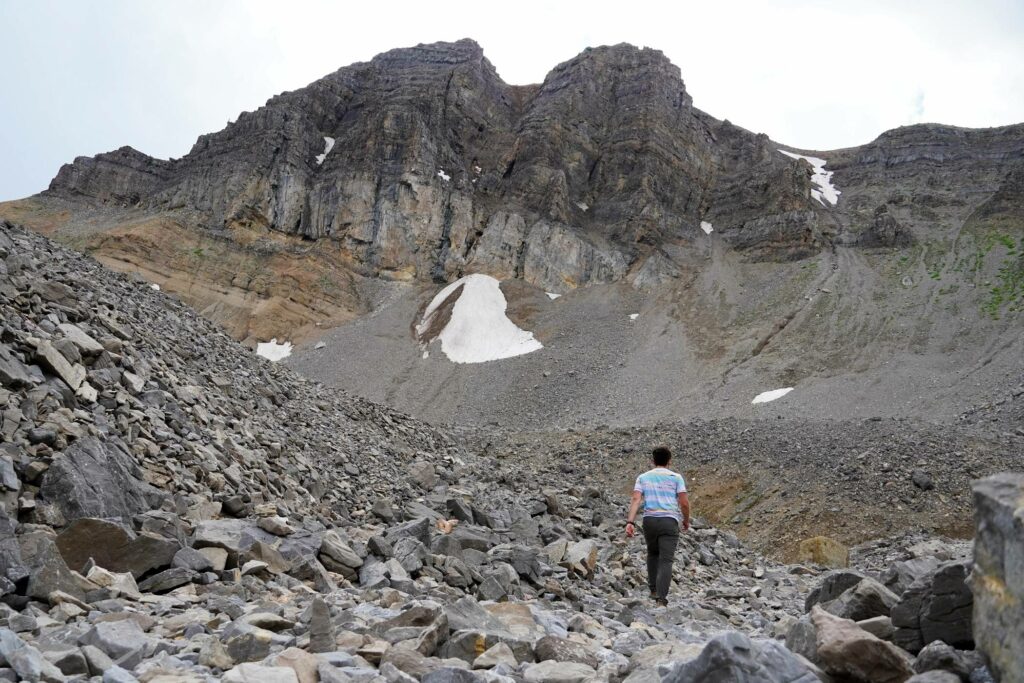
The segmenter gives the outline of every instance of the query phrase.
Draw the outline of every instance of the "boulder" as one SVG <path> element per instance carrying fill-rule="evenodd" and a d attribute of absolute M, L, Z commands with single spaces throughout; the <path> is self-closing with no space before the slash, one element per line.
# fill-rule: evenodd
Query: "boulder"
<path fill-rule="evenodd" d="M 63 323 L 57 326 L 64 335 L 65 339 L 69 340 L 79 351 L 84 356 L 99 356 L 104 350 L 103 346 L 91 336 L 76 325 L 69 323 Z"/>
<path fill-rule="evenodd" d="M 537 661 L 553 660 L 563 662 L 574 662 L 587 665 L 589 667 L 596 669 L 599 664 L 599 660 L 595 654 L 581 643 L 552 635 L 548 635 L 539 639 L 534 646 Z"/>
<path fill-rule="evenodd" d="M 244 663 L 236 666 L 225 673 L 221 679 L 225 683 L 300 683 L 294 669 L 286 666 L 268 666 L 251 663 Z"/>
<path fill-rule="evenodd" d="M 28 577 L 30 572 L 28 567 L 23 563 L 21 548 L 15 533 L 17 526 L 17 522 L 6 514 L 2 506 L 0 506 L 0 577 L 5 578 L 12 584 L 22 581 Z"/>
<path fill-rule="evenodd" d="M 661 679 L 664 683 L 718 682 L 741 683 L 819 683 L 819 679 L 807 664 L 777 641 L 763 640 L 754 640 L 739 632 L 726 632 L 709 641 L 699 655 L 692 659 L 660 667 Z"/>
<path fill-rule="evenodd" d="M 597 544 L 593 539 L 585 539 L 571 544 L 567 548 L 565 556 L 560 564 L 565 567 L 582 575 L 588 576 L 592 575 L 597 564 L 598 549 Z"/>
<path fill-rule="evenodd" d="M 860 572 L 848 569 L 838 569 L 827 573 L 820 582 L 808 595 L 805 600 L 805 611 L 809 613 L 813 605 L 824 602 L 829 602 L 836 599 L 846 591 L 861 582 L 866 576 Z"/>
<path fill-rule="evenodd" d="M 285 667 L 294 671 L 295 676 L 299 683 L 318 683 L 319 679 L 318 670 L 318 660 L 316 656 L 296 647 L 289 647 L 271 659 L 270 663 L 276 667 Z"/>
<path fill-rule="evenodd" d="M 90 581 L 100 587 L 109 589 L 116 595 L 122 595 L 137 600 L 143 598 L 134 578 L 130 572 L 117 573 L 109 571 L 97 565 L 90 569 L 86 577 Z"/>
<path fill-rule="evenodd" d="M 919 674 L 916 674 L 907 680 L 906 683 L 961 683 L 962 679 L 958 676 L 948 671 L 935 670 Z"/>
<path fill-rule="evenodd" d="M 560 662 L 552 660 L 549 660 L 527 666 L 523 673 L 523 680 L 527 683 L 583 683 L 593 680 L 596 673 L 595 669 L 580 663 L 568 662 Z"/>
<path fill-rule="evenodd" d="M 923 576 L 913 583 L 902 595 L 891 611 L 892 622 L 895 628 L 893 642 L 911 653 L 918 653 L 924 645 L 935 640 L 940 640 L 961 649 L 973 649 L 972 619 L 973 597 L 966 581 L 970 568 L 969 563 L 954 561 L 939 566 L 935 572 Z"/>
<path fill-rule="evenodd" d="M 48 341 L 40 341 L 36 347 L 36 360 L 45 368 L 57 376 L 74 391 L 78 390 L 87 375 L 86 369 L 78 363 L 72 363 Z"/>
<path fill-rule="evenodd" d="M 82 568 L 90 559 L 103 568 L 116 573 L 129 572 L 137 578 L 155 569 L 161 569 L 170 565 L 176 554 L 181 548 L 180 543 L 144 531 L 137 535 L 128 527 L 113 521 L 83 517 L 72 522 L 57 537 L 56 544 L 68 565 L 76 569 Z"/>
<path fill-rule="evenodd" d="M 900 595 L 918 579 L 925 575 L 934 573 L 940 563 L 939 559 L 933 556 L 926 556 L 893 563 L 881 574 L 880 579 L 882 583 L 896 594 Z"/>
<path fill-rule="evenodd" d="M 193 582 L 198 576 L 196 572 L 190 569 L 182 567 L 173 567 L 157 573 L 144 579 L 138 586 L 140 591 L 155 593 L 163 593 Z"/>
<path fill-rule="evenodd" d="M 971 582 L 974 597 L 973 612 L 973 634 L 978 647 L 987 656 L 992 672 L 1003 681 L 1024 680 L 1024 473 L 1004 473 L 976 481 L 972 483 L 975 515 L 974 567 Z"/>
<path fill-rule="evenodd" d="M 330 562 L 353 570 L 357 569 L 363 565 L 363 560 L 344 540 L 336 531 L 331 530 L 325 533 L 322 538 L 319 553 L 323 562 L 325 558 Z"/>
<path fill-rule="evenodd" d="M 425 461 L 418 461 L 411 463 L 408 467 L 409 480 L 416 484 L 421 488 L 428 491 L 432 489 L 437 485 L 438 479 L 434 466 L 430 463 Z"/>
<path fill-rule="evenodd" d="M 330 609 L 321 597 L 315 597 L 310 607 L 309 630 L 310 641 L 309 650 L 314 653 L 334 651 L 337 647 L 336 641 L 337 633 L 331 618 Z"/>
<path fill-rule="evenodd" d="M 936 670 L 950 671 L 963 680 L 967 680 L 973 671 L 982 667 L 985 663 L 980 653 L 973 651 L 962 651 L 940 641 L 934 641 L 923 648 L 914 661 L 913 666 L 914 672 L 921 673 Z"/>
<path fill-rule="evenodd" d="M 864 578 L 853 587 L 846 590 L 837 599 L 821 604 L 825 610 L 839 617 L 859 621 L 881 616 L 889 616 L 892 607 L 899 601 L 899 597 L 880 583 L 870 578 Z"/>
<path fill-rule="evenodd" d="M 802 563 L 812 563 L 827 567 L 840 568 L 848 566 L 849 562 L 849 551 L 847 547 L 835 540 L 825 536 L 817 536 L 800 542 L 798 553 L 798 561 Z"/>
<path fill-rule="evenodd" d="M 387 530 L 385 537 L 389 543 L 394 544 L 399 538 L 406 537 L 414 538 L 418 540 L 426 546 L 430 545 L 432 521 L 427 517 L 419 517 L 392 527 Z"/>
<path fill-rule="evenodd" d="M 499 642 L 485 651 L 473 661 L 472 665 L 473 669 L 490 669 L 500 664 L 504 664 L 513 668 L 518 665 L 518 661 L 510 647 L 507 644 Z"/>
<path fill-rule="evenodd" d="M 35 385 L 36 381 L 28 366 L 15 355 L 6 344 L 0 343 L 0 385 L 13 389 Z"/>
<path fill-rule="evenodd" d="M 144 633 L 135 620 L 123 619 L 119 621 L 100 622 L 96 624 L 78 640 L 80 645 L 90 645 L 97 648 L 113 660 L 117 661 L 130 654 L 139 652 L 146 653 L 155 645 L 154 639 Z"/>
<path fill-rule="evenodd" d="M 143 481 L 135 461 L 118 439 L 101 440 L 90 436 L 75 441 L 52 463 L 43 476 L 40 491 L 42 498 L 55 505 L 68 522 L 85 517 L 130 520 L 134 514 L 160 507 L 164 494 Z"/>
<path fill-rule="evenodd" d="M 78 599 L 84 598 L 84 592 L 65 562 L 52 539 L 48 536 L 39 532 L 30 534 L 24 534 L 18 537 L 22 555 L 30 571 L 26 592 L 27 596 L 46 602 L 52 593 L 61 592 L 68 594 Z"/>
<path fill-rule="evenodd" d="M 867 683 L 901 683 L 914 674 L 911 657 L 892 644 L 878 638 L 858 627 L 853 621 L 834 616 L 816 605 L 810 615 L 816 631 L 818 661 L 827 673 L 849 677 Z"/>

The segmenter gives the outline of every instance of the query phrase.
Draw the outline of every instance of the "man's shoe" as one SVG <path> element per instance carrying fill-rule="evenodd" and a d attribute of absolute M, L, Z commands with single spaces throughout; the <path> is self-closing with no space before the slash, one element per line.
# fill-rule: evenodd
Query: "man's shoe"
<path fill-rule="evenodd" d="M 666 607 L 668 606 L 668 602 L 666 598 L 655 598 L 655 602 L 657 606 L 662 607 Z"/>
<path fill-rule="evenodd" d="M 654 591 L 649 594 L 649 598 L 652 600 L 657 600 L 657 595 Z"/>

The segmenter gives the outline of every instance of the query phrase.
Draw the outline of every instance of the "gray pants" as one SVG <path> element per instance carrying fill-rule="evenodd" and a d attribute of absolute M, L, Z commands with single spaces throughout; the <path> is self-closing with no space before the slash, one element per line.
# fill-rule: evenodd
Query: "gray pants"
<path fill-rule="evenodd" d="M 670 517 L 644 517 L 642 525 L 647 551 L 648 582 L 651 593 L 662 599 L 667 598 L 672 576 L 672 568 L 674 557 L 680 534 L 680 522 Z"/>

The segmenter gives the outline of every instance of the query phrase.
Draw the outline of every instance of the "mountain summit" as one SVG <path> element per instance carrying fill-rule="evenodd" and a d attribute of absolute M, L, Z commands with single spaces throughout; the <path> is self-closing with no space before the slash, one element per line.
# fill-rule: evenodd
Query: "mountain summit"
<path fill-rule="evenodd" d="M 1008 354 L 1017 348 L 1022 291 L 1024 124 L 980 131 L 930 124 L 895 129 L 860 147 L 831 151 L 799 150 L 696 110 L 678 69 L 659 51 L 622 44 L 588 49 L 552 70 L 540 85 L 505 84 L 475 41 L 466 40 L 394 50 L 342 69 L 241 116 L 221 131 L 202 136 L 181 160 L 156 160 L 128 147 L 65 165 L 42 195 L 0 206 L 1 214 L 90 252 L 108 266 L 141 273 L 251 344 L 281 338 L 300 345 L 344 324 L 345 359 L 309 361 L 317 372 L 342 372 L 333 380 L 349 386 L 381 360 L 356 349 L 380 350 L 396 338 L 380 382 L 365 389 L 372 399 L 390 398 L 412 413 L 437 403 L 423 393 L 404 400 L 410 377 L 420 377 L 425 392 L 441 378 L 424 379 L 421 340 L 411 331 L 439 287 L 476 273 L 501 280 L 513 324 L 536 335 L 544 350 L 511 363 L 546 363 L 574 346 L 547 343 L 563 333 L 571 337 L 615 309 L 614 320 L 645 310 L 634 329 L 663 340 L 648 349 L 665 366 L 646 382 L 666 382 L 667 417 L 693 411 L 735 380 L 747 381 L 741 395 L 757 396 L 814 377 L 879 372 L 897 356 L 943 358 L 940 375 L 956 368 L 989 367 L 979 350 L 1006 333 Z M 603 373 L 617 373 L 643 344 L 626 332 L 608 340 Z M 900 380 L 895 395 L 914 415 L 931 410 L 931 394 Z M 387 329 L 369 329 L 366 316 L 398 300 L 413 302 L 389 319 Z M 959 375 L 942 384 L 941 403 L 962 395 Z M 594 314 L 573 307 L 587 296 L 602 298 Z M 651 311 L 665 317 L 669 327 L 647 328 Z M 605 338 L 616 327 L 605 324 L 585 336 Z M 620 391 L 604 390 L 614 405 L 624 405 Z M 573 365 L 579 377 L 598 371 Z"/>

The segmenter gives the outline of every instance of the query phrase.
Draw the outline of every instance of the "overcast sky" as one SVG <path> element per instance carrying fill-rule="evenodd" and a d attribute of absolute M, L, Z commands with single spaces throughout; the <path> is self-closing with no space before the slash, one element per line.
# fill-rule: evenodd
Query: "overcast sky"
<path fill-rule="evenodd" d="M 63 162 L 128 145 L 159 158 L 184 156 L 199 134 L 221 129 L 241 111 L 256 109 L 274 94 L 300 87 L 346 64 L 367 60 L 384 50 L 426 42 L 474 37 L 507 83 L 539 83 L 551 68 L 589 46 L 625 42 L 659 48 L 679 67 L 697 108 L 798 148 L 824 150 L 866 143 L 888 128 L 926 120 L 979 128 L 1024 121 L 1024 0 L 854 0 L 803 2 L 784 0 L 639 2 L 473 1 L 358 2 L 231 0 L 64 0 L 0 0 L 0 201 L 42 191 Z"/>

